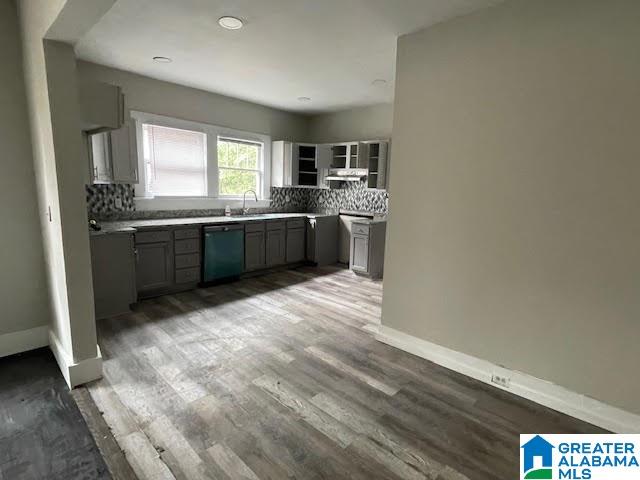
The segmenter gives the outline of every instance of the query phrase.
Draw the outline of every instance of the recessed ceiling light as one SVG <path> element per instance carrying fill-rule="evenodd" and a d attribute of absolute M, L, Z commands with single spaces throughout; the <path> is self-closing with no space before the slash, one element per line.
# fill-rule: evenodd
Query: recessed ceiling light
<path fill-rule="evenodd" d="M 219 18 L 218 22 L 220 26 L 226 29 L 232 30 L 236 30 L 242 28 L 244 24 L 242 20 L 238 18 L 230 16 L 224 16 Z"/>
<path fill-rule="evenodd" d="M 386 85 L 387 81 L 383 79 L 375 79 L 372 83 L 372 85 L 377 86 L 381 86 Z"/>
<path fill-rule="evenodd" d="M 153 59 L 155 62 L 162 63 L 171 63 L 172 61 L 172 59 L 168 57 L 160 56 L 154 56 Z"/>
<path fill-rule="evenodd" d="M 310 102 L 311 100 L 311 98 L 306 96 L 301 96 L 297 98 L 298 101 L 303 102 Z"/>

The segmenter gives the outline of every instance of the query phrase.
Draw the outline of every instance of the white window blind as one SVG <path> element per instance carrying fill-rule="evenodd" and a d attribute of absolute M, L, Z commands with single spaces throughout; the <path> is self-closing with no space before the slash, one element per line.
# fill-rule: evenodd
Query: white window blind
<path fill-rule="evenodd" d="M 205 133 L 166 127 L 150 124 L 143 124 L 143 149 L 147 181 L 145 191 L 150 196 L 170 196 L 203 197 L 207 195 L 207 176 L 206 172 L 207 158 L 207 137 Z"/>

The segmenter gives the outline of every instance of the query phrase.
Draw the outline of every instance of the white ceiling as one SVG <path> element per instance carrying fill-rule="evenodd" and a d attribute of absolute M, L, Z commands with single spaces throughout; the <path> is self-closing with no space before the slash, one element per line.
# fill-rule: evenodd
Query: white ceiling
<path fill-rule="evenodd" d="M 393 101 L 396 43 L 397 36 L 495 4 L 502 0 L 119 0 L 76 46 L 76 54 L 81 59 L 286 110 L 301 112 L 324 112 Z M 218 27 L 217 19 L 224 15 L 236 16 L 245 20 L 245 27 L 234 32 Z M 153 56 L 165 56 L 174 59 L 169 65 L 152 61 Z M 296 99 L 301 96 L 311 97 L 313 101 L 304 103 Z M 371 84 L 377 78 L 388 82 L 382 86 Z"/>

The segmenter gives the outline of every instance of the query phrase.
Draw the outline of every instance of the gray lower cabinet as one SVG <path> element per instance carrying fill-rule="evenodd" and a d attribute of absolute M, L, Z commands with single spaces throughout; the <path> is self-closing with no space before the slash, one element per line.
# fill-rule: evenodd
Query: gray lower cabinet
<path fill-rule="evenodd" d="M 256 222 L 254 223 L 248 223 L 245 227 L 245 271 L 253 271 L 265 268 L 266 264 L 265 257 L 265 222 Z"/>
<path fill-rule="evenodd" d="M 352 234 L 351 247 L 351 253 L 350 257 L 351 261 L 351 269 L 355 272 L 369 274 L 369 240 L 368 236 Z"/>
<path fill-rule="evenodd" d="M 199 227 L 191 227 L 189 228 L 179 228 L 173 231 L 174 243 L 174 260 L 175 274 L 174 278 L 176 290 L 182 290 L 197 286 L 201 279 L 201 231 Z"/>
<path fill-rule="evenodd" d="M 286 251 L 286 263 L 294 263 L 303 262 L 305 259 L 305 230 L 304 225 L 299 228 L 287 228 Z"/>
<path fill-rule="evenodd" d="M 266 243 L 266 261 L 267 267 L 271 267 L 286 264 L 286 231 L 285 222 L 281 221 L 276 221 L 274 222 L 267 222 Z"/>
<path fill-rule="evenodd" d="M 172 254 L 170 242 L 139 244 L 136 247 L 136 253 L 137 261 L 136 265 L 137 279 L 137 287 L 139 295 L 144 296 L 157 290 L 168 288 L 173 284 L 173 271 L 171 259 Z"/>
<path fill-rule="evenodd" d="M 94 295 L 96 319 L 100 319 L 128 312 L 131 304 L 136 302 L 136 276 L 134 254 L 134 242 L 132 233 L 115 233 L 111 234 L 91 235 L 90 240 Z"/>
<path fill-rule="evenodd" d="M 139 231 L 135 234 L 136 248 L 136 273 L 138 297 L 147 297 L 164 293 L 170 289 L 174 281 L 174 264 L 173 241 L 170 230 Z"/>
<path fill-rule="evenodd" d="M 382 222 L 354 221 L 352 225 L 350 256 L 350 269 L 356 273 L 366 275 L 373 278 L 381 278 L 383 274 L 385 242 L 386 226 L 386 222 Z"/>
<path fill-rule="evenodd" d="M 338 216 L 330 216 L 320 215 L 316 217 L 308 217 L 306 224 L 306 257 L 308 261 L 320 266 L 325 265 L 331 265 L 338 262 Z"/>
<path fill-rule="evenodd" d="M 171 228 L 159 230 L 148 230 L 140 231 L 135 234 L 136 252 L 136 270 L 138 297 L 143 298 L 192 289 L 196 287 L 201 281 L 201 229 L 197 227 Z"/>

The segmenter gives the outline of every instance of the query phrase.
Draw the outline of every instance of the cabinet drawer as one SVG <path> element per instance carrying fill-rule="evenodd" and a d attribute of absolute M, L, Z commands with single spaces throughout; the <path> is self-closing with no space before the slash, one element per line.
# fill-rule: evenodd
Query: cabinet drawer
<path fill-rule="evenodd" d="M 191 239 L 177 240 L 175 242 L 174 250 L 176 255 L 180 254 L 193 253 L 198 253 L 200 250 L 200 239 L 198 238 Z"/>
<path fill-rule="evenodd" d="M 250 222 L 245 224 L 245 231 L 246 233 L 257 232 L 263 232 L 265 229 L 265 223 L 263 222 Z"/>
<path fill-rule="evenodd" d="M 287 220 L 287 227 L 288 229 L 297 228 L 303 228 L 305 223 L 304 218 L 295 218 L 297 219 L 293 219 Z"/>
<path fill-rule="evenodd" d="M 200 236 L 200 230 L 197 228 L 190 228 L 186 229 L 180 229 L 174 231 L 174 239 L 177 240 L 197 238 L 201 237 Z"/>
<path fill-rule="evenodd" d="M 200 270 L 199 266 L 194 268 L 191 268 L 179 270 L 176 270 L 175 274 L 175 278 L 176 284 L 195 283 L 200 282 Z"/>
<path fill-rule="evenodd" d="M 194 254 L 175 255 L 175 268 L 178 269 L 193 267 L 196 267 L 200 265 L 200 253 L 192 253 Z"/>
<path fill-rule="evenodd" d="M 168 242 L 170 239 L 170 235 L 169 231 L 165 230 L 159 231 L 147 231 L 137 232 L 135 235 L 135 240 L 136 244 L 149 243 Z"/>
<path fill-rule="evenodd" d="M 352 223 L 352 233 L 354 234 L 367 235 L 369 234 L 369 226 L 367 225 L 354 223 L 353 225 Z"/>
<path fill-rule="evenodd" d="M 266 228 L 268 231 L 275 230 L 283 230 L 285 227 L 285 223 L 286 222 L 278 220 L 280 221 L 272 221 L 266 222 Z"/>

